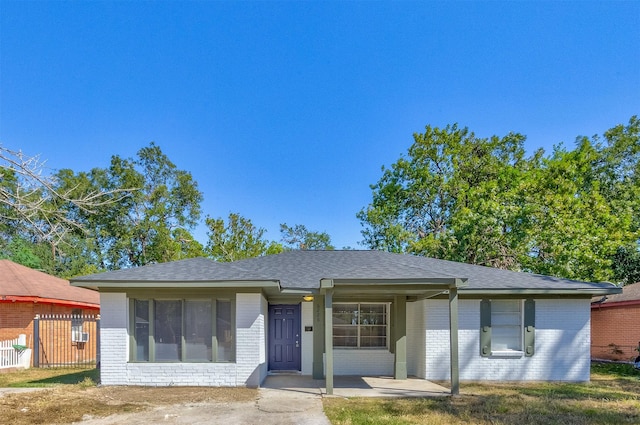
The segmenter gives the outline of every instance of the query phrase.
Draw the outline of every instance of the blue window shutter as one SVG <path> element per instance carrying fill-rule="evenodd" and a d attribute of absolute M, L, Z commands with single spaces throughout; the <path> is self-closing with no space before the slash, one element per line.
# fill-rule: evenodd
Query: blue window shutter
<path fill-rule="evenodd" d="M 483 299 L 480 304 L 480 355 L 484 357 L 489 357 L 491 354 L 491 302 L 487 299 Z"/>
<path fill-rule="evenodd" d="M 524 305 L 524 340 L 525 356 L 530 357 L 534 355 L 535 351 L 535 301 L 532 299 L 526 299 Z"/>

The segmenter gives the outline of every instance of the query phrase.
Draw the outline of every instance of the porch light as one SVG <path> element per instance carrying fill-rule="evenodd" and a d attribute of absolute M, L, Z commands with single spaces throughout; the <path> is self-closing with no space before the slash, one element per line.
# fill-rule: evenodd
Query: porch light
<path fill-rule="evenodd" d="M 307 302 L 313 301 L 314 298 L 313 295 L 305 295 L 304 297 L 303 295 L 303 300 Z"/>

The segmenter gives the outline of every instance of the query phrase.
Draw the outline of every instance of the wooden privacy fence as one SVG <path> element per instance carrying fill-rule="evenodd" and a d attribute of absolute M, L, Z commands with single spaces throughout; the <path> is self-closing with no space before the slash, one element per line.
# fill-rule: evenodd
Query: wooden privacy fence
<path fill-rule="evenodd" d="M 34 344 L 33 367 L 77 367 L 82 368 L 99 367 L 100 359 L 100 315 L 52 314 L 50 315 L 36 315 L 34 322 Z"/>

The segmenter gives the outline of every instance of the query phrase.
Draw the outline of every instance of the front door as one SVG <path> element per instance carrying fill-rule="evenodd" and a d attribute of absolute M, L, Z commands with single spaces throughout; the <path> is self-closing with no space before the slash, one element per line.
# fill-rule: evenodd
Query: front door
<path fill-rule="evenodd" d="M 300 311 L 300 305 L 269 305 L 269 370 L 287 370 L 300 371 L 301 366 Z"/>

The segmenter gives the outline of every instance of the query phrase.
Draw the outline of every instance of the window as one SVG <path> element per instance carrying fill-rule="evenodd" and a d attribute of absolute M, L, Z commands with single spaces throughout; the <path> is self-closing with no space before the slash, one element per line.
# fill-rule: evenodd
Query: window
<path fill-rule="evenodd" d="M 216 324 L 217 346 L 217 357 L 218 361 L 232 361 L 234 351 L 233 338 L 232 313 L 231 315 L 232 305 L 229 300 L 216 300 Z"/>
<path fill-rule="evenodd" d="M 83 309 L 73 309 L 71 316 L 71 337 L 72 343 L 78 345 L 78 347 L 82 347 L 84 343 L 88 342 L 89 338 L 89 333 L 84 331 L 83 326 L 84 322 Z"/>
<path fill-rule="evenodd" d="M 512 353 L 522 355 L 523 350 L 526 356 L 532 356 L 534 352 L 535 338 L 535 302 L 531 299 L 523 301 L 519 300 L 481 300 L 481 318 L 480 347 L 482 356 L 488 357 L 492 355 Z"/>
<path fill-rule="evenodd" d="M 383 303 L 335 303 L 333 309 L 333 341 L 334 347 L 355 348 L 384 348 L 388 347 L 387 335 L 388 335 L 388 319 L 387 317 L 388 305 Z"/>
<path fill-rule="evenodd" d="M 502 351 L 511 350 L 520 351 L 522 348 L 522 337 L 521 326 L 522 322 L 521 311 L 521 304 L 520 300 L 501 300 L 499 301 L 492 301 L 491 308 L 491 319 L 492 333 L 491 344 L 493 351 Z"/>
<path fill-rule="evenodd" d="M 154 328 L 153 332 L 155 344 L 155 361 L 181 361 L 182 335 L 182 301 L 154 301 Z"/>
<path fill-rule="evenodd" d="M 186 351 L 185 355 L 187 361 L 212 361 L 212 340 L 212 301 L 188 300 L 185 303 L 185 335 Z"/>
<path fill-rule="evenodd" d="M 234 331 L 232 302 L 230 300 L 194 299 L 155 300 L 151 299 L 135 299 L 131 301 L 133 314 L 132 323 L 132 351 L 131 356 L 133 361 L 150 362 L 227 362 L 235 360 Z"/>
<path fill-rule="evenodd" d="M 140 361 L 149 361 L 149 318 L 150 320 L 149 307 L 150 301 L 146 300 L 134 300 L 134 338 L 136 350 L 134 359 Z"/>

